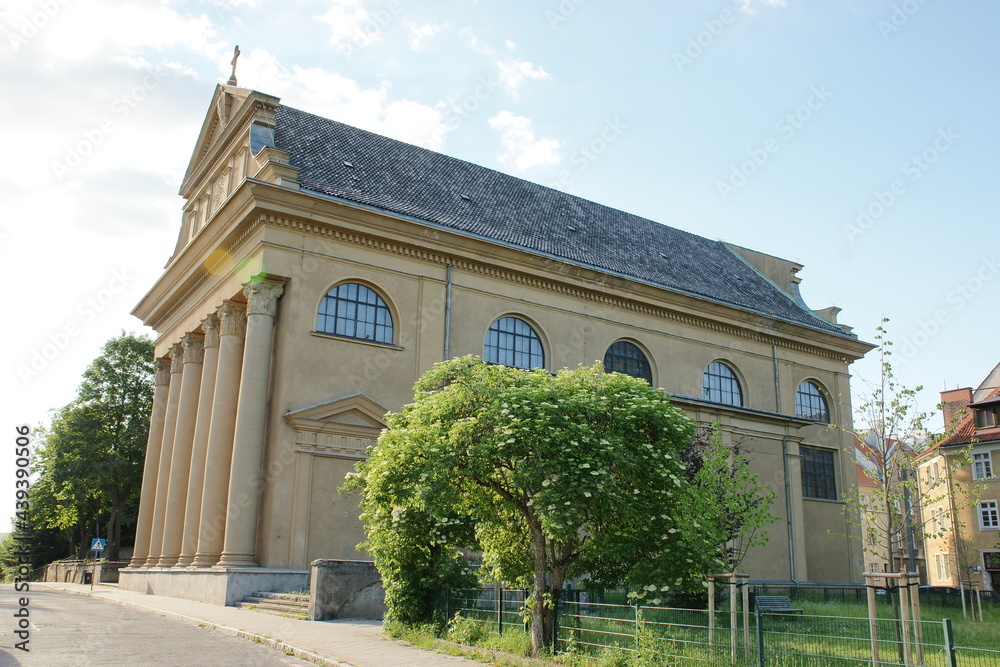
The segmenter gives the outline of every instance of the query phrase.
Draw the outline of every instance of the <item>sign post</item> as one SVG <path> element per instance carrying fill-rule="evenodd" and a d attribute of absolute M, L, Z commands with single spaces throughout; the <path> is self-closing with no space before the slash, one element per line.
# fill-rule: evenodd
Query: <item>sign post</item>
<path fill-rule="evenodd" d="M 91 551 L 95 553 L 93 570 L 91 580 L 91 590 L 93 590 L 98 573 L 98 566 L 97 559 L 100 553 L 105 550 L 106 540 L 98 538 L 92 539 Z"/>

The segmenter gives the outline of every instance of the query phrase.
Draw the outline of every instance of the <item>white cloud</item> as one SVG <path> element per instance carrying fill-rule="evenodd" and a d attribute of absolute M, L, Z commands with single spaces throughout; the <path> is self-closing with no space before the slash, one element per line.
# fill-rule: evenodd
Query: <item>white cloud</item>
<path fill-rule="evenodd" d="M 743 11 L 749 13 L 755 12 L 758 5 L 764 5 L 774 7 L 782 7 L 786 6 L 786 0 L 738 0 L 739 7 Z"/>
<path fill-rule="evenodd" d="M 240 84 L 281 97 L 283 103 L 313 113 L 434 150 L 443 148 L 443 139 L 449 130 L 439 109 L 410 100 L 390 98 L 388 83 L 382 83 L 378 88 L 364 88 L 357 82 L 336 73 L 317 68 L 294 67 L 290 70 L 281 65 L 274 55 L 261 49 L 255 49 L 241 57 L 239 78 Z"/>
<path fill-rule="evenodd" d="M 410 37 L 409 42 L 410 48 L 414 51 L 418 52 L 424 50 L 426 41 L 440 32 L 444 26 L 427 23 L 419 26 L 411 24 L 409 28 Z"/>
<path fill-rule="evenodd" d="M 460 33 L 465 39 L 466 46 L 478 53 L 489 56 L 494 56 L 495 52 L 493 48 L 487 44 L 479 40 L 479 38 L 474 34 L 470 28 L 465 28 L 460 31 Z"/>
<path fill-rule="evenodd" d="M 361 0 L 336 0 L 330 10 L 320 16 L 315 17 L 329 25 L 331 30 L 330 43 L 339 48 L 347 48 L 352 42 L 355 47 L 363 48 L 381 39 L 383 24 L 377 20 L 373 13 L 363 6 Z"/>
<path fill-rule="evenodd" d="M 138 3 L 93 2 L 81 4 L 73 3 L 68 4 L 54 3 L 59 10 L 24 43 L 25 47 L 38 45 L 41 53 L 54 64 L 66 62 L 78 63 L 82 60 L 106 58 L 115 59 L 144 50 L 154 49 L 158 51 L 173 47 L 183 47 L 208 56 L 225 47 L 217 39 L 211 20 L 206 15 L 184 16 L 166 5 Z M 35 15 L 19 18 L 5 15 L 4 20 L 13 20 L 22 35 Z"/>
<path fill-rule="evenodd" d="M 498 157 L 499 161 L 505 164 L 513 163 L 517 169 L 527 169 L 531 167 L 559 162 L 559 142 L 552 139 L 539 139 L 535 136 L 531 120 L 526 117 L 516 115 L 505 109 L 489 120 L 490 127 L 501 132 L 501 141 L 505 152 Z"/>
<path fill-rule="evenodd" d="M 551 75 L 541 68 L 528 61 L 511 59 L 504 61 L 496 61 L 499 69 L 499 80 L 504 90 L 511 96 L 516 97 L 522 83 L 528 79 L 541 80 L 551 79 Z"/>

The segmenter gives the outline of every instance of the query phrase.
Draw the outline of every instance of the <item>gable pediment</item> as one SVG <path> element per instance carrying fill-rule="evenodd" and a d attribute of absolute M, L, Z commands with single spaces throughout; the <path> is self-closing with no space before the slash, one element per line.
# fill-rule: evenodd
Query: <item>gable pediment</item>
<path fill-rule="evenodd" d="M 383 419 L 388 410 L 364 395 L 359 393 L 338 398 L 299 410 L 286 413 L 283 417 L 296 431 L 296 445 L 304 451 L 322 455 L 353 459 L 361 459 L 366 457 L 368 449 L 374 445 L 385 426 Z"/>
<path fill-rule="evenodd" d="M 252 117 L 262 116 L 265 124 L 269 123 L 269 115 L 280 102 L 279 98 L 248 89 L 219 84 L 216 89 L 208 109 L 182 182 L 180 194 L 187 198 L 191 190 L 206 176 L 205 171 L 211 171 L 218 152 L 232 142 L 235 133 L 239 133 L 245 129 Z"/>
<path fill-rule="evenodd" d="M 385 428 L 384 417 L 388 410 L 363 394 L 358 393 L 338 398 L 300 410 L 289 412 L 284 415 L 285 419 L 296 428 L 328 430 L 340 427 L 353 427 L 361 429 L 370 429 L 378 432 Z"/>

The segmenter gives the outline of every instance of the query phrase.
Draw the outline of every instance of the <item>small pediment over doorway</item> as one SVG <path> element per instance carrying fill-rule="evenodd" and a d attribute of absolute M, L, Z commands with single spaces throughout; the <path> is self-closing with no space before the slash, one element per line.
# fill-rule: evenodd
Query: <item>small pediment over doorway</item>
<path fill-rule="evenodd" d="M 284 419 L 296 430 L 296 445 L 316 453 L 353 458 L 365 458 L 368 447 L 374 445 L 381 431 L 385 428 L 384 417 L 388 410 L 363 394 L 358 393 L 338 398 L 285 414 Z"/>

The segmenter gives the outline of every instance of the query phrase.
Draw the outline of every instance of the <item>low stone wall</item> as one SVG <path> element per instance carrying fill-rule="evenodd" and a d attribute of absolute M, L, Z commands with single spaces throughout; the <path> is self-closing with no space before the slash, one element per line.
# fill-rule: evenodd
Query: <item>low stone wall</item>
<path fill-rule="evenodd" d="M 321 620 L 351 618 L 382 619 L 386 610 L 384 601 L 385 593 L 380 576 L 372 561 L 332 560 L 320 559 L 312 562 L 310 576 L 310 615 L 313 620 Z"/>
<path fill-rule="evenodd" d="M 125 562 L 84 562 L 70 561 L 50 563 L 45 569 L 44 581 L 58 582 L 85 583 L 86 575 L 93 576 L 96 571 L 96 581 L 103 583 L 119 583 L 119 570 L 127 566 Z"/>

